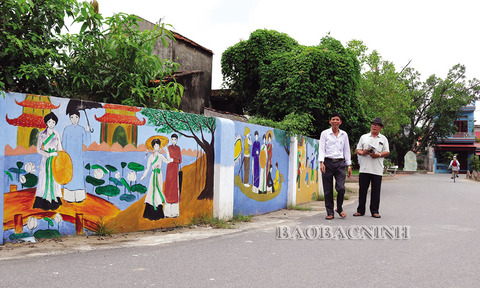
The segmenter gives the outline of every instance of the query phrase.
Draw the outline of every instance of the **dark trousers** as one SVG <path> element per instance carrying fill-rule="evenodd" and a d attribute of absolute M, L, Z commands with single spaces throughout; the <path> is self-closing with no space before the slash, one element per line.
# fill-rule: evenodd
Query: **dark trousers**
<path fill-rule="evenodd" d="M 337 192 L 337 211 L 342 213 L 343 209 L 343 203 L 345 191 L 345 181 L 346 177 L 345 168 L 345 161 L 340 161 L 334 162 L 328 159 L 325 159 L 324 164 L 326 168 L 324 173 L 322 173 L 323 190 L 324 194 L 326 211 L 327 211 L 327 215 L 334 215 L 333 182 L 333 178 L 335 178 L 335 189 Z"/>
<path fill-rule="evenodd" d="M 359 173 L 359 203 L 357 208 L 357 212 L 361 214 L 365 214 L 365 210 L 367 194 L 368 189 L 371 183 L 371 190 L 370 209 L 371 215 L 379 213 L 380 195 L 381 188 L 382 176 L 368 173 Z"/>

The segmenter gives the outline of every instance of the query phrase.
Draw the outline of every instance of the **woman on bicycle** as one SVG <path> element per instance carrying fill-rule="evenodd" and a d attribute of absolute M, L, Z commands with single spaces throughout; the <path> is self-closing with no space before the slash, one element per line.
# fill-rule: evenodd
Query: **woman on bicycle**
<path fill-rule="evenodd" d="M 451 179 L 453 179 L 456 175 L 460 169 L 460 164 L 457 159 L 456 156 L 453 156 L 453 161 L 452 159 L 449 165 L 449 170 L 451 167 L 452 172 L 452 176 Z"/>

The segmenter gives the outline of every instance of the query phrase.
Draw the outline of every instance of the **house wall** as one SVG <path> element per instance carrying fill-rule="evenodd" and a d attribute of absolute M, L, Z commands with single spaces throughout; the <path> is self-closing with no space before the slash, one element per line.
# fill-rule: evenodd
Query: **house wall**
<path fill-rule="evenodd" d="M 213 53 L 209 50 L 186 38 L 176 33 L 176 40 L 167 39 L 168 47 L 164 47 L 161 41 L 157 41 L 153 50 L 153 54 L 157 55 L 162 59 L 169 59 L 181 65 L 178 71 L 177 79 L 185 88 L 181 109 L 186 112 L 192 113 L 203 114 L 204 107 L 210 107 L 210 99 L 212 80 L 212 67 Z M 138 23 L 141 30 L 153 29 L 154 24 L 145 20 Z M 200 99 L 203 101 L 198 101 Z"/>
<path fill-rule="evenodd" d="M 468 133 L 458 133 L 449 137 L 442 139 L 437 144 L 447 144 L 452 145 L 448 148 L 439 148 L 429 150 L 434 151 L 433 156 L 433 171 L 436 173 L 451 173 L 451 170 L 447 169 L 451 159 L 442 160 L 439 155 L 449 152 L 456 155 L 458 160 L 460 163 L 460 173 L 466 173 L 470 168 L 470 162 L 475 154 L 475 146 L 474 119 L 475 103 L 472 105 L 466 106 L 462 108 L 460 114 L 456 120 L 459 121 L 467 121 L 468 125 Z M 465 147 L 465 145 L 470 145 L 473 147 Z"/>
<path fill-rule="evenodd" d="M 4 191 L 0 195 L 0 243 L 33 235 L 38 238 L 44 238 L 75 234 L 93 234 L 98 223 L 114 228 L 116 233 L 147 230 L 180 225 L 190 223 L 192 218 L 209 215 L 228 220 L 236 213 L 252 215 L 278 210 L 296 202 L 306 202 L 313 192 L 307 189 L 306 180 L 311 181 L 310 167 L 304 167 L 300 178 L 296 174 L 299 161 L 306 163 L 306 155 L 317 155 L 318 145 L 315 139 L 287 137 L 285 131 L 236 121 L 193 114 L 82 101 L 81 106 L 92 107 L 83 110 L 74 104 L 77 100 L 48 96 L 8 93 L 0 100 L 0 123 L 3 137 L 0 137 L 0 165 L 3 169 L 0 185 Z M 120 123 L 131 127 L 133 139 L 122 139 L 122 134 L 102 141 L 102 133 Z M 245 161 L 245 138 L 251 139 L 250 152 L 259 152 Z M 43 118 L 51 113 L 58 119 L 47 129 Z M 30 113 L 28 118 L 42 121 L 21 121 L 23 113 L 35 111 L 35 115 Z M 171 149 L 175 141 L 173 134 L 177 135 L 178 153 Z M 151 139 L 157 139 L 160 147 L 155 151 Z M 28 125 L 38 125 L 30 129 L 23 129 Z M 107 106 L 110 117 L 104 117 Z M 254 145 L 256 131 L 259 143 Z M 245 165 L 248 161 L 250 167 L 246 173 Z M 26 148 L 24 143 L 36 143 Z M 75 125 L 77 113 L 80 121 Z M 299 160 L 297 151 L 302 151 Z M 297 188 L 299 178 L 301 190 Z M 36 129 L 40 133 L 30 133 Z"/>

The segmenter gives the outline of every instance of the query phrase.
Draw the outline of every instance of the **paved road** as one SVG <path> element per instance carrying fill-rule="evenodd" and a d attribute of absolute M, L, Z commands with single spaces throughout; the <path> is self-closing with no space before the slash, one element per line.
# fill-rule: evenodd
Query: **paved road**
<path fill-rule="evenodd" d="M 367 215 L 363 217 L 352 217 L 357 203 L 345 207 L 348 217 L 327 222 L 322 215 L 309 216 L 287 222 L 291 230 L 297 227 L 304 232 L 308 226 L 328 225 L 331 229 L 340 226 L 346 230 L 350 227 L 358 225 L 362 227 L 388 225 L 410 226 L 410 236 L 409 240 L 325 240 L 276 240 L 276 225 L 268 225 L 203 239 L 151 246 L 111 249 L 52 256 L 0 261 L 0 287 L 263 287 L 476 287 L 480 281 L 480 253 L 478 247 L 480 232 L 478 223 L 480 202 L 480 183 L 461 178 L 455 184 L 445 175 L 420 175 L 402 176 L 383 183 L 381 209 L 382 219 L 375 219 Z"/>

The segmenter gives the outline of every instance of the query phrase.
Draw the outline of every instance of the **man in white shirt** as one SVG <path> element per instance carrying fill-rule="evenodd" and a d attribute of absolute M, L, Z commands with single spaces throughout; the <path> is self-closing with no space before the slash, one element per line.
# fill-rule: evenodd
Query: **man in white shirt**
<path fill-rule="evenodd" d="M 348 177 L 350 177 L 352 173 L 351 164 L 351 155 L 349 142 L 347 133 L 338 127 L 342 124 L 341 115 L 335 112 L 330 117 L 329 123 L 332 127 L 323 131 L 322 132 L 320 138 L 319 159 L 322 176 L 323 188 L 325 199 L 325 205 L 327 213 L 326 219 L 330 220 L 334 219 L 333 179 L 335 177 L 335 188 L 337 192 L 337 209 L 335 210 L 342 218 L 346 218 L 346 214 L 343 210 L 343 203 L 345 191 L 345 179 L 346 177 L 345 166 L 348 166 Z"/>
<path fill-rule="evenodd" d="M 380 133 L 384 125 L 382 120 L 380 117 L 376 117 L 371 123 L 371 132 L 361 136 L 356 148 L 356 152 L 358 155 L 358 160 L 360 165 L 359 182 L 359 202 L 356 213 L 352 216 L 362 216 L 365 214 L 365 210 L 367 191 L 371 183 L 371 188 L 370 211 L 373 218 L 381 218 L 379 211 L 381 185 L 384 167 L 383 164 L 384 157 L 389 156 L 389 146 L 387 138 Z"/>

